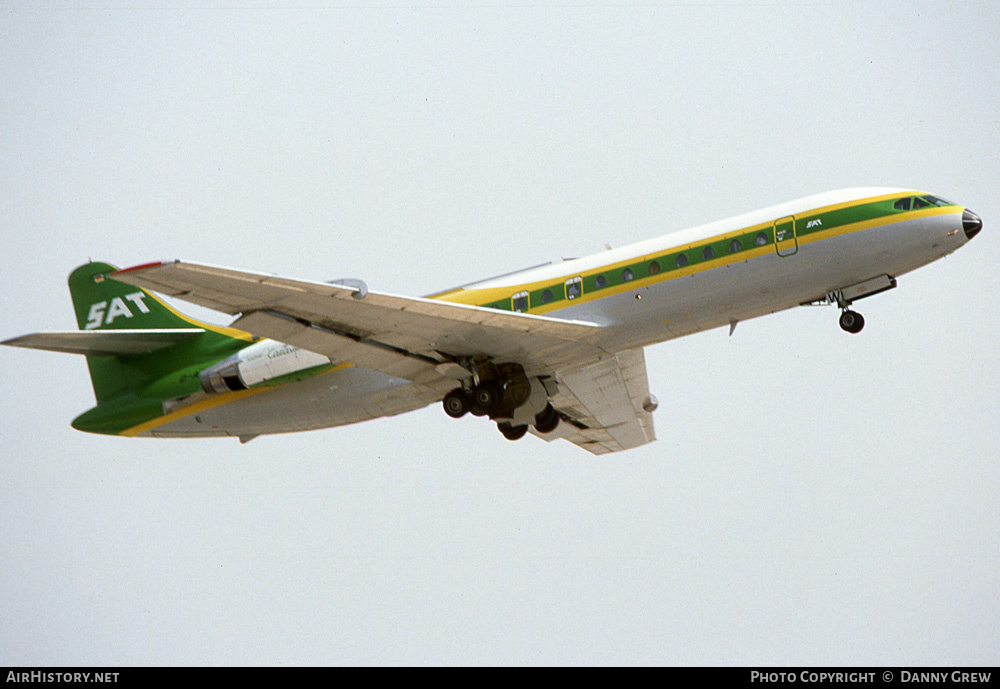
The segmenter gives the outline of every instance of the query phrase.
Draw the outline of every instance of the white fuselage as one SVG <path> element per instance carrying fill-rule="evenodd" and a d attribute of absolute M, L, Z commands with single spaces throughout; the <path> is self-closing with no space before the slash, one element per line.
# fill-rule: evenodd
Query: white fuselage
<path fill-rule="evenodd" d="M 962 207 L 950 206 L 919 214 L 906 214 L 837 231 L 802 236 L 780 255 L 774 243 L 718 260 L 698 270 L 674 271 L 657 280 L 648 279 L 560 305 L 545 316 L 595 323 L 604 327 L 602 344 L 611 351 L 639 347 L 761 316 L 826 297 L 835 291 L 880 276 L 895 278 L 951 253 L 969 241 L 962 229 Z M 417 409 L 439 399 L 405 380 L 353 366 L 343 366 L 324 374 L 251 394 L 197 413 L 182 416 L 142 435 L 166 436 L 215 435 L 251 436 L 341 425 Z M 559 282 L 651 255 L 695 246 L 712 238 L 723 238 L 754 226 L 855 200 L 911 192 L 901 189 L 853 189 L 817 195 L 571 261 L 559 262 L 463 287 L 459 295 L 491 294 L 510 292 L 549 281 Z M 452 292 L 440 298 L 457 300 Z"/>

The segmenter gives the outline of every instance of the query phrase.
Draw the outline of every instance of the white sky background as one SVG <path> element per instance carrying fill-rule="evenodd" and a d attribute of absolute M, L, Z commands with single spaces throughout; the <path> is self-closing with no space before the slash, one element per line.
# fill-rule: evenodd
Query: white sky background
<path fill-rule="evenodd" d="M 507 441 L 484 419 L 449 420 L 438 405 L 405 416 L 337 429 L 253 440 L 158 441 L 87 436 L 68 424 L 94 402 L 83 358 L 4 348 L 0 355 L 0 664 L 460 663 L 1000 664 L 1000 362 L 998 356 L 1000 121 L 1000 11 L 995 3 L 701 5 L 408 3 L 403 7 L 233 9 L 202 1 L 122 9 L 123 3 L 2 3 L 0 17 L 0 268 L 6 280 L 0 337 L 76 326 L 64 277 L 87 258 L 125 265 L 175 257 L 306 278 L 362 277 L 373 289 L 417 295 L 563 256 L 579 256 L 824 190 L 865 185 L 914 186 L 967 205 L 984 218 L 983 233 L 955 255 L 901 278 L 898 290 L 858 303 L 868 325 L 859 337 L 840 332 L 834 308 L 800 309 L 661 345 L 646 352 L 659 441 L 637 450 L 598 459 L 565 442 Z"/>

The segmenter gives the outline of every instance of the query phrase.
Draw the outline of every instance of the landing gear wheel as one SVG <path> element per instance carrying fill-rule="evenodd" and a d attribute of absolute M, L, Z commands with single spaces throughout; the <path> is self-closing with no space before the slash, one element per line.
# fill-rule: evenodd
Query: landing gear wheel
<path fill-rule="evenodd" d="M 560 417 L 551 404 L 547 404 L 545 408 L 535 416 L 535 427 L 538 432 L 544 434 L 552 432 L 559 425 Z"/>
<path fill-rule="evenodd" d="M 520 425 L 514 426 L 508 422 L 498 422 L 497 426 L 502 435 L 508 440 L 513 441 L 519 440 L 521 438 L 527 433 L 528 427 L 527 425 Z"/>
<path fill-rule="evenodd" d="M 472 401 L 467 393 L 462 388 L 457 388 L 447 394 L 443 400 L 443 406 L 447 415 L 453 418 L 460 418 L 466 414 L 470 409 L 472 405 Z"/>
<path fill-rule="evenodd" d="M 502 399 L 502 390 L 498 384 L 492 380 L 481 384 L 474 389 L 472 399 L 474 412 L 480 410 L 485 414 L 490 414 L 497 410 Z"/>
<path fill-rule="evenodd" d="M 849 333 L 856 334 L 860 332 L 864 326 L 865 321 L 862 315 L 856 312 L 849 310 L 844 310 L 839 319 L 840 328 Z"/>

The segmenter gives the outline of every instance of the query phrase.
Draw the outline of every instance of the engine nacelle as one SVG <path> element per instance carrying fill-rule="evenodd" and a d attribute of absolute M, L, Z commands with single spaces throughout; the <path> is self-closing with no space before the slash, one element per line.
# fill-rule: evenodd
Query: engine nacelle
<path fill-rule="evenodd" d="M 243 349 L 232 356 L 199 373 L 202 388 L 209 394 L 214 394 L 246 389 L 263 382 L 330 362 L 328 357 L 272 340 L 262 340 Z"/>

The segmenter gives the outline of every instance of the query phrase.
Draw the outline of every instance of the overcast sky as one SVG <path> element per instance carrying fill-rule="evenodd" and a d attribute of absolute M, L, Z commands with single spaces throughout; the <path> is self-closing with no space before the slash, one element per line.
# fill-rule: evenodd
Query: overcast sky
<path fill-rule="evenodd" d="M 559 3 L 342 3 L 271 3 L 264 9 L 201 1 L 121 9 L 125 3 L 0 2 L 0 268 L 6 280 L 0 337 L 75 327 L 65 276 L 89 257 L 123 266 L 174 257 L 310 279 L 364 278 L 372 289 L 416 295 L 553 259 L 587 254 L 825 190 L 868 185 L 921 188 L 970 207 L 984 218 L 984 232 L 954 255 L 900 279 L 898 289 L 857 304 L 868 324 L 858 337 L 840 331 L 835 308 L 803 308 L 660 345 L 646 349 L 658 442 L 600 459 L 564 442 L 507 441 L 484 419 L 450 420 L 438 406 L 362 425 L 251 441 L 126 439 L 79 434 L 69 422 L 95 403 L 82 357 L 4 348 L 0 356 L 0 665 L 455 663 L 845 664 L 999 664 L 1000 660 L 1000 317 L 1000 200 L 1000 12 L 996 3 Z"/>

